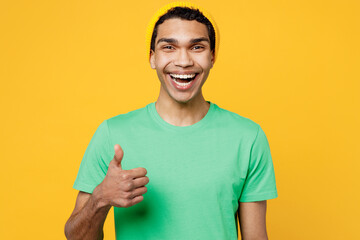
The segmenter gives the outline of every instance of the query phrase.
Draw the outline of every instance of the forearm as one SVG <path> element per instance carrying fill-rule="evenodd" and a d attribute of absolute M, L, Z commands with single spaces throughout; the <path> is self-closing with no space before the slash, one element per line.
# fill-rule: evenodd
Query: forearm
<path fill-rule="evenodd" d="M 76 214 L 71 217 L 67 222 L 65 226 L 65 234 L 68 240 L 99 240 L 103 239 L 103 226 L 107 215 L 111 207 L 112 206 L 100 206 L 96 198 L 92 195 L 86 203 L 84 207 Z"/>
<path fill-rule="evenodd" d="M 244 240 L 268 240 L 268 237 L 267 236 L 255 237 L 249 237 L 251 238 L 243 237 L 242 235 L 241 239 Z"/>
<path fill-rule="evenodd" d="M 144 168 L 138 167 L 138 168 L 127 170 L 123 170 L 121 167 L 121 161 L 123 154 L 120 145 L 115 145 L 115 154 L 114 158 L 109 164 L 107 173 L 104 179 L 94 190 L 92 194 L 80 191 L 77 197 L 75 207 L 69 219 L 65 225 L 65 234 L 68 240 L 99 240 L 103 239 L 103 227 L 107 214 L 112 206 L 119 208 L 128 208 L 142 201 L 143 197 L 142 195 L 146 193 L 148 189 L 144 186 L 150 181 L 146 175 L 148 171 Z"/>

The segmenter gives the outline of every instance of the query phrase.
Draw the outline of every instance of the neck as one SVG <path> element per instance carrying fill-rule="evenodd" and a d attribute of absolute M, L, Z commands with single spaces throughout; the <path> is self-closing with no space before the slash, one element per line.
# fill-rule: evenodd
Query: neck
<path fill-rule="evenodd" d="M 179 102 L 175 100 L 167 95 L 167 97 L 160 94 L 155 104 L 156 109 L 161 118 L 165 121 L 175 126 L 189 126 L 194 124 L 201 120 L 207 113 L 209 109 L 210 105 L 204 98 L 201 92 L 197 96 L 187 102 Z"/>

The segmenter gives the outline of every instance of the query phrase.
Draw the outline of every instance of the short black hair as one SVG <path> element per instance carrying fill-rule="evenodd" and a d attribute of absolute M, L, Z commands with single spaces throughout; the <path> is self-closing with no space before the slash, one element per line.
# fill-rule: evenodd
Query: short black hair
<path fill-rule="evenodd" d="M 210 41 L 210 47 L 211 51 L 215 52 L 215 31 L 213 26 L 209 20 L 204 16 L 202 12 L 197 9 L 195 9 L 187 7 L 176 7 L 169 9 L 166 13 L 159 18 L 154 27 L 151 40 L 151 50 L 155 51 L 155 40 L 157 36 L 157 32 L 158 26 L 164 22 L 166 20 L 174 18 L 177 18 L 190 21 L 192 20 L 196 20 L 196 21 L 204 24 L 207 28 Z"/>

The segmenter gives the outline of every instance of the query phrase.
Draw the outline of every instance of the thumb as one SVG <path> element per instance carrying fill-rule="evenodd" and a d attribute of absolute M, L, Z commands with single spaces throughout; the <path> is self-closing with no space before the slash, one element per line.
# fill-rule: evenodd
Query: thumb
<path fill-rule="evenodd" d="M 115 144 L 114 147 L 115 152 L 114 159 L 117 163 L 120 168 L 121 168 L 121 163 L 124 153 L 120 145 L 119 144 Z"/>

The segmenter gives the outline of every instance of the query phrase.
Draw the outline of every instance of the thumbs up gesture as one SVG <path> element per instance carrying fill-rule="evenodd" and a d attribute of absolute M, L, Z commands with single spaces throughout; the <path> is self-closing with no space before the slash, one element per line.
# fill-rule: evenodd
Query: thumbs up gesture
<path fill-rule="evenodd" d="M 148 171 L 144 168 L 140 167 L 129 170 L 123 170 L 121 164 L 123 157 L 124 153 L 120 145 L 116 144 L 114 147 L 115 153 L 113 160 L 109 164 L 108 170 L 106 175 L 103 181 L 94 189 L 93 194 L 97 198 L 100 205 L 103 206 L 109 206 L 122 207 L 126 208 L 135 205 L 143 200 L 143 196 L 141 196 L 147 192 L 147 187 L 144 186 L 149 182 L 149 178 L 146 175 Z"/>

